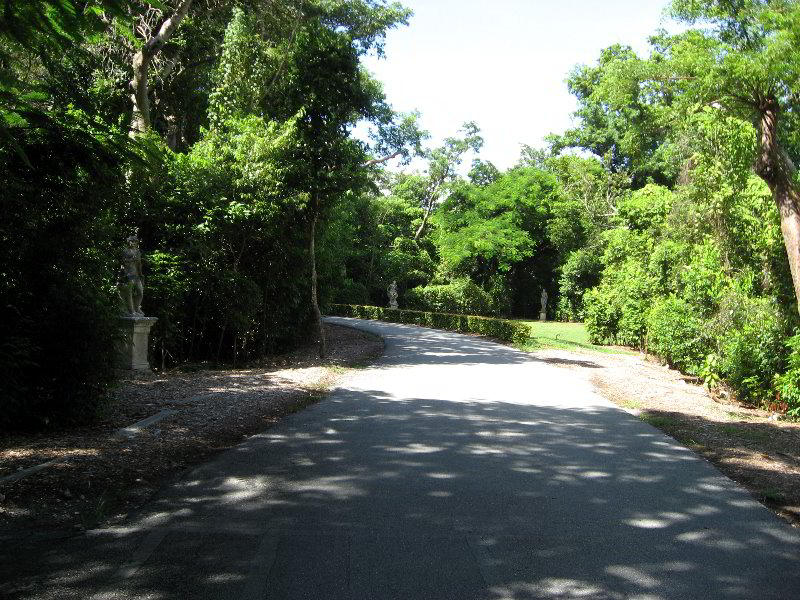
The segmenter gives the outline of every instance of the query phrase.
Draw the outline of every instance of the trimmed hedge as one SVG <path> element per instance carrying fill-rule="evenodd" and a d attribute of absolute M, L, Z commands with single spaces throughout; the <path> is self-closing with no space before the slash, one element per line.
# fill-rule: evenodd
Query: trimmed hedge
<path fill-rule="evenodd" d="M 451 283 L 443 285 L 432 285 L 414 288 L 405 293 L 404 300 L 411 309 L 434 313 L 448 313 L 488 316 L 497 315 L 491 295 L 482 289 L 469 279 L 459 279 Z"/>
<path fill-rule="evenodd" d="M 521 344 L 527 342 L 530 338 L 530 330 L 527 325 L 520 323 L 501 319 L 488 317 L 387 308 L 370 306 L 331 304 L 327 313 L 332 316 L 351 317 L 418 325 L 466 333 L 472 333 L 490 336 L 510 343 Z"/>

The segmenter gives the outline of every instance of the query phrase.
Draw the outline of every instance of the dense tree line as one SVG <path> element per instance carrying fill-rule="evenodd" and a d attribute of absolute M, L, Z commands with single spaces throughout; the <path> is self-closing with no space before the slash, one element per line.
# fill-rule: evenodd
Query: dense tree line
<path fill-rule="evenodd" d="M 796 115 L 800 8 L 795 0 L 673 0 L 669 11 L 690 26 L 678 35 L 655 32 L 648 57 L 618 44 L 602 51 L 595 65 L 577 66 L 567 77 L 578 104 L 578 127 L 550 137 L 547 149 L 523 148 L 518 165 L 503 172 L 480 158 L 482 132 L 472 121 L 437 146 L 426 145 L 415 114 L 397 115 L 360 61 L 367 53 L 382 53 L 386 30 L 408 23 L 410 11 L 385 0 L 170 0 L 151 4 L 137 0 L 8 0 L 0 19 L 0 205 L 5 219 L 0 224 L 0 371 L 7 374 L 0 423 L 10 427 L 90 418 L 112 382 L 117 306 L 115 280 L 121 243 L 132 232 L 141 236 L 146 278 L 145 312 L 159 317 L 150 348 L 156 363 L 244 363 L 291 347 L 315 331 L 325 354 L 321 314 L 328 302 L 387 305 L 386 287 L 395 280 L 405 308 L 531 318 L 538 315 L 542 290 L 549 294 L 548 317 L 585 321 L 593 340 L 643 348 L 714 386 L 724 379 L 742 399 L 800 411 L 800 338 L 794 336 L 800 295 L 800 199 L 794 162 L 800 150 Z M 401 173 L 384 170 L 385 159 L 413 155 L 425 166 Z M 371 124 L 369 143 L 352 135 L 357 122 Z"/>
<path fill-rule="evenodd" d="M 550 137 L 547 149 L 524 148 L 518 166 L 503 173 L 476 157 L 468 177 L 454 175 L 462 154 L 451 152 L 457 142 L 477 153 L 479 132 L 471 125 L 436 151 L 429 151 L 426 171 L 385 181 L 381 193 L 360 199 L 359 241 L 346 252 L 341 250 L 352 215 L 334 215 L 332 230 L 340 230 L 330 282 L 337 301 L 385 303 L 385 285 L 396 279 L 407 307 L 521 317 L 535 317 L 542 288 L 550 294 L 549 317 L 585 321 L 595 342 L 622 344 L 650 351 L 672 365 L 715 385 L 724 380 L 742 400 L 800 413 L 799 337 L 793 337 L 798 321 L 800 234 L 798 181 L 793 162 L 800 152 L 797 124 L 797 50 L 800 33 L 800 5 L 794 1 L 676 0 L 668 7 L 673 17 L 690 25 L 678 35 L 655 32 L 648 57 L 638 56 L 632 49 L 617 44 L 602 51 L 596 64 L 577 66 L 568 76 L 568 85 L 578 102 L 578 127 Z M 334 272 L 348 276 L 346 285 L 336 287 Z"/>
<path fill-rule="evenodd" d="M 314 243 L 335 204 L 368 188 L 382 156 L 404 154 L 419 135 L 412 116 L 396 115 L 359 60 L 368 52 L 382 53 L 386 30 L 408 22 L 409 10 L 382 0 L 167 0 L 151 4 L 134 0 L 9 0 L 0 14 L 0 59 L 1 249 L 0 301 L 4 315 L 0 325 L 0 371 L 6 374 L 0 422 L 8 427 L 81 420 L 92 416 L 112 380 L 117 307 L 115 283 L 123 240 L 134 232 L 141 238 L 146 284 L 144 311 L 159 318 L 152 337 L 154 362 L 253 360 L 290 347 L 307 336 L 318 312 Z M 372 122 L 375 134 L 371 144 L 356 140 L 349 132 L 360 121 Z"/>

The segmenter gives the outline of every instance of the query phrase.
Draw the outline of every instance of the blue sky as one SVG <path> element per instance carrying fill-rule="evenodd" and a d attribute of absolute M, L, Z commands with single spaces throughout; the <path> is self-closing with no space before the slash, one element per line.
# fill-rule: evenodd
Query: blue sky
<path fill-rule="evenodd" d="M 438 144 L 442 138 L 455 134 L 464 121 L 474 120 L 481 129 L 486 143 L 480 157 L 493 162 L 500 170 L 513 166 L 519 156 L 520 143 L 541 147 L 543 135 L 562 132 L 571 125 L 570 115 L 575 109 L 574 99 L 569 95 L 564 80 L 575 64 L 595 63 L 601 49 L 618 42 L 630 45 L 640 53 L 647 53 L 647 38 L 660 26 L 670 25 L 662 16 L 666 0 L 560 0 L 400 0 L 415 12 L 409 26 L 388 32 L 385 59 L 368 58 L 365 65 L 384 85 L 388 99 L 395 109 L 403 112 L 418 109 L 422 114 L 422 126 L 433 134 L 432 144 Z"/>

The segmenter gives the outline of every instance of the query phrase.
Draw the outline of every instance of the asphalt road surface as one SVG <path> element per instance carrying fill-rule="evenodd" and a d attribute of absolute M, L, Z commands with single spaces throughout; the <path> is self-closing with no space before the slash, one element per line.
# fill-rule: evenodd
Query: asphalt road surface
<path fill-rule="evenodd" d="M 93 531 L 63 543 L 42 557 L 51 574 L 30 595 L 45 598 L 127 598 L 365 600 L 588 598 L 628 599 L 800 598 L 800 535 L 703 460 L 653 428 L 599 397 L 584 379 L 518 351 L 477 338 L 411 326 L 333 318 L 329 322 L 354 326 L 384 336 L 387 352 L 375 366 L 360 371 L 326 399 L 192 471 L 123 527 Z"/>

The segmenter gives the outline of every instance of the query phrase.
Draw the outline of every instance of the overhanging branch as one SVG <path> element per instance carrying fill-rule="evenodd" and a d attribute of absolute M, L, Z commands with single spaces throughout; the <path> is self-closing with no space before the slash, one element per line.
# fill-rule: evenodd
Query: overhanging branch
<path fill-rule="evenodd" d="M 375 159 L 370 160 L 362 164 L 363 167 L 371 166 L 383 163 L 388 161 L 401 155 L 402 155 L 402 151 L 398 151 L 392 154 L 381 158 Z"/>

